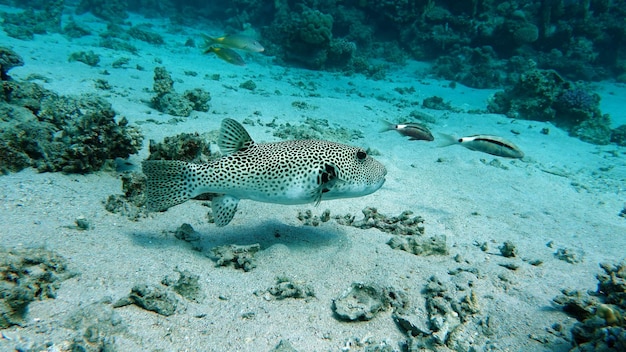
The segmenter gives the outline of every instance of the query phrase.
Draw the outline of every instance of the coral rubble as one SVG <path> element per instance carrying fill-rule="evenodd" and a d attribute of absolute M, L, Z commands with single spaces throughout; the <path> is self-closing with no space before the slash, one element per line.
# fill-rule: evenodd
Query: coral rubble
<path fill-rule="evenodd" d="M 256 267 L 254 256 L 260 249 L 260 244 L 246 245 L 232 245 L 226 245 L 213 248 L 211 251 L 212 256 L 216 258 L 216 264 L 219 266 L 225 266 L 232 265 L 237 269 L 241 269 L 245 271 L 249 271 Z"/>
<path fill-rule="evenodd" d="M 67 262 L 64 258 L 53 252 L 42 249 L 27 249 L 19 250 L 0 247 L 0 329 L 4 329 L 14 325 L 23 325 L 29 304 L 36 300 L 42 300 L 50 298 L 54 299 L 62 281 L 76 275 L 68 269 Z"/>
<path fill-rule="evenodd" d="M 622 262 L 617 264 L 601 263 L 600 266 L 605 272 L 597 275 L 598 282 L 597 291 L 589 294 L 570 290 L 562 290 L 562 295 L 554 298 L 554 302 L 570 315 L 579 321 L 570 329 L 576 346 L 572 351 L 578 352 L 595 351 L 622 351 L 626 349 L 626 263 Z"/>

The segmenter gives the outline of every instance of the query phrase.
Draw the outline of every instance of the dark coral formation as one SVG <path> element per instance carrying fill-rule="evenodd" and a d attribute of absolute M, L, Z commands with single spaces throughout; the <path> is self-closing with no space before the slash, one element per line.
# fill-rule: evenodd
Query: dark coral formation
<path fill-rule="evenodd" d="M 15 38 L 25 40 L 33 39 L 34 34 L 56 33 L 61 31 L 61 18 L 64 7 L 64 0 L 54 0 L 52 1 L 36 1 L 25 3 L 29 6 L 25 11 L 18 13 L 1 13 L 0 15 L 4 20 L 2 24 L 3 28 L 8 35 Z"/>
<path fill-rule="evenodd" d="M 368 0 L 328 0 L 306 1 L 280 0 L 268 2 L 247 0 L 220 2 L 136 0 L 81 0 L 75 10 L 79 13 L 89 12 L 112 23 L 123 23 L 131 10 L 149 17 L 168 17 L 175 23 L 221 19 L 225 32 L 235 32 L 255 28 L 260 31 L 267 54 L 274 56 L 281 62 L 316 69 L 340 70 L 369 74 L 377 70 L 373 59 L 382 59 L 392 63 L 402 63 L 408 57 L 436 62 L 432 71 L 441 77 L 479 88 L 498 87 L 514 82 L 520 74 L 534 65 L 543 69 L 553 69 L 571 80 L 597 80 L 613 77 L 626 81 L 626 56 L 623 48 L 626 43 L 626 31 L 622 20 L 626 15 L 626 0 L 616 0 L 515 2 L 511 1 L 393 0 L 378 1 Z M 22 14 L 3 14 L 5 29 L 11 36 L 28 39 L 35 33 L 59 32 L 64 0 L 15 2 L 16 6 L 28 7 Z M 137 38 L 158 44 L 163 39 L 134 26 L 129 33 Z M 112 46 L 120 45 L 110 38 L 105 44 Z"/>
<path fill-rule="evenodd" d="M 92 51 L 91 50 L 86 52 L 82 51 L 71 53 L 68 59 L 69 62 L 77 61 L 81 62 L 93 67 L 93 66 L 97 66 L 100 61 L 100 57 Z"/>
<path fill-rule="evenodd" d="M 136 39 L 141 40 L 148 43 L 159 45 L 164 44 L 164 40 L 161 35 L 150 30 L 145 26 L 139 25 L 131 27 L 128 31 L 128 34 L 132 37 Z"/>
<path fill-rule="evenodd" d="M 621 125 L 613 130 L 612 130 L 611 134 L 611 138 L 610 140 L 611 142 L 621 146 L 626 146 L 626 125 Z"/>
<path fill-rule="evenodd" d="M 378 1 L 368 0 L 323 0 L 309 1 L 279 0 L 270 2 L 246 0 L 219 2 L 137 0 L 81 0 L 76 9 L 78 13 L 89 12 L 112 23 L 123 23 L 131 10 L 149 17 L 168 17 L 175 23 L 221 19 L 225 33 L 258 28 L 268 55 L 276 56 L 278 62 L 316 69 L 341 70 L 348 72 L 360 72 L 370 75 L 380 71 L 373 59 L 382 59 L 390 63 L 403 63 L 407 57 L 435 62 L 433 72 L 441 77 L 478 88 L 499 87 L 515 82 L 519 75 L 534 65 L 542 69 L 554 69 L 570 80 L 597 80 L 613 77 L 626 82 L 626 55 L 623 48 L 626 43 L 626 31 L 622 20 L 626 15 L 626 0 L 616 0 L 515 2 L 511 1 L 393 0 Z M 33 33 L 58 32 L 64 0 L 15 2 L 17 6 L 28 7 L 22 14 L 4 14 L 4 28 L 10 35 L 21 38 L 31 38 Z M 129 33 L 137 38 L 158 44 L 163 39 L 134 26 Z M 105 44 L 111 46 L 121 45 L 110 37 Z"/>
<path fill-rule="evenodd" d="M 190 21 L 207 17 L 223 19 L 223 27 L 235 31 L 250 27 L 260 29 L 268 55 L 275 56 L 282 62 L 318 69 L 338 69 L 358 72 L 357 66 L 368 67 L 371 59 L 383 59 L 393 63 L 400 63 L 408 56 L 418 60 L 436 60 L 434 72 L 443 77 L 474 87 L 498 87 L 513 81 L 534 62 L 542 69 L 555 69 L 570 80 L 596 80 L 611 76 L 626 77 L 626 67 L 623 46 L 626 41 L 623 19 L 626 15 L 626 1 L 620 0 L 513 2 L 432 0 L 340 1 L 336 0 L 302 1 L 279 0 L 270 2 L 241 0 L 223 3 L 207 2 L 200 4 L 196 1 L 98 0 L 82 0 L 83 5 L 102 17 L 119 21 L 129 9 L 151 16 L 168 16 L 176 22 Z"/>
<path fill-rule="evenodd" d="M 62 257 L 53 252 L 42 249 L 29 249 L 19 250 L 0 247 L 0 330 L 15 325 L 23 325 L 25 316 L 28 312 L 28 307 L 31 302 L 55 297 L 61 282 L 76 274 L 68 270 L 67 261 Z"/>
<path fill-rule="evenodd" d="M 599 108 L 600 96 L 592 91 L 588 86 L 566 80 L 553 70 L 531 69 L 520 76 L 517 82 L 511 87 L 496 93 L 489 103 L 488 108 L 491 112 L 505 114 L 512 118 L 517 118 L 551 122 L 562 128 L 566 129 L 569 133 L 585 141 L 596 144 L 608 144 L 611 139 L 610 119 L 608 115 L 602 113 Z"/>
<path fill-rule="evenodd" d="M 37 168 L 39 172 L 52 171 L 61 171 L 71 173 L 86 173 L 102 169 L 107 161 L 117 158 L 126 158 L 140 150 L 143 138 L 136 127 L 129 126 L 125 117 L 116 122 L 116 115 L 109 102 L 95 95 L 68 96 L 60 96 L 34 83 L 25 81 L 3 80 L 0 93 L 0 137 L 0 150 L 4 156 L 0 161 L 0 172 L 18 171 L 29 166 Z"/>
<path fill-rule="evenodd" d="M 8 71 L 15 67 L 22 66 L 24 65 L 22 58 L 15 52 L 12 49 L 4 47 L 0 47 L 0 80 L 5 81 L 10 79 L 10 76 L 8 75 Z"/>
<path fill-rule="evenodd" d="M 574 325 L 571 332 L 577 346 L 572 351 L 584 352 L 589 351 L 621 351 L 626 350 L 626 263 L 622 262 L 618 264 L 601 263 L 600 266 L 605 272 L 597 275 L 598 283 L 597 291 L 591 295 L 580 291 L 564 290 L 562 295 L 555 298 L 554 302 L 570 315 L 576 318 L 579 322 Z"/>
<path fill-rule="evenodd" d="M 189 116 L 193 110 L 205 112 L 209 110 L 210 93 L 198 88 L 186 91 L 182 94 L 176 92 L 173 87 L 174 83 L 170 75 L 164 67 L 156 67 L 155 69 L 153 89 L 156 95 L 152 100 L 152 105 L 158 110 L 165 113 L 176 116 Z"/>
<path fill-rule="evenodd" d="M 86 12 L 90 12 L 96 16 L 111 22 L 120 22 L 127 18 L 128 16 L 127 12 L 128 6 L 127 0 L 81 0 L 76 10 L 77 13 L 81 14 Z"/>
<path fill-rule="evenodd" d="M 158 143 L 151 139 L 149 148 L 150 154 L 147 160 L 180 160 L 200 164 L 219 157 L 219 153 L 212 153 L 210 149 L 210 143 L 215 141 L 216 139 L 211 138 L 205 134 L 200 136 L 197 132 L 194 133 L 183 133 L 170 137 L 166 137 L 162 142 Z"/>

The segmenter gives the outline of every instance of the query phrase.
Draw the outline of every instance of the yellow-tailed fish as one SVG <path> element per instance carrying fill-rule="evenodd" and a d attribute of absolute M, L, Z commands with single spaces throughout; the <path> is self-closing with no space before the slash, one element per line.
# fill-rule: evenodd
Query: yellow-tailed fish
<path fill-rule="evenodd" d="M 383 121 L 384 124 L 382 132 L 393 130 L 395 130 L 399 133 L 404 136 L 409 137 L 409 140 L 418 140 L 433 141 L 434 138 L 430 131 L 426 126 L 416 123 L 409 123 L 395 124 L 385 121 Z"/>
<path fill-rule="evenodd" d="M 457 144 L 465 147 L 468 149 L 506 158 L 523 158 L 524 154 L 521 149 L 511 142 L 501 137 L 490 135 L 474 135 L 465 137 L 457 138 L 453 136 L 439 133 L 444 141 L 440 146 L 441 147 Z"/>
<path fill-rule="evenodd" d="M 221 59 L 229 63 L 240 66 L 245 66 L 245 62 L 241 56 L 238 53 L 231 49 L 223 47 L 212 46 L 207 48 L 204 52 L 205 54 L 210 53 L 214 53 Z"/>
<path fill-rule="evenodd" d="M 256 39 L 243 35 L 239 34 L 225 35 L 221 37 L 212 37 L 204 34 L 202 35 L 205 40 L 205 46 L 210 46 L 216 44 L 218 44 L 229 48 L 242 50 L 250 52 L 263 52 L 264 48 Z"/>

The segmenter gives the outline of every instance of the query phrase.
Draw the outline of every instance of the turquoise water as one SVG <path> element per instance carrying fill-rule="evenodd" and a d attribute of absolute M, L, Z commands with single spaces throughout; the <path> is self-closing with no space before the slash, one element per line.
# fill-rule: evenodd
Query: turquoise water
<path fill-rule="evenodd" d="M 195 2 L 81 1 L 1 1 L 0 62 L 3 92 L 0 98 L 0 193 L 2 208 L 0 219 L 0 351 L 114 350 L 269 351 L 404 351 L 433 350 L 580 351 L 625 349 L 625 233 L 626 138 L 623 1 L 508 3 L 428 1 L 273 1 Z M 209 171 L 187 173 L 190 163 L 142 170 L 144 160 L 183 160 Z M 180 197 L 160 209 L 149 209 L 159 196 Z M 240 123 L 245 133 L 222 127 L 227 117 Z M 366 160 L 381 163 L 386 173 L 359 166 Z M 290 143 L 300 139 L 316 139 L 325 143 Z"/>

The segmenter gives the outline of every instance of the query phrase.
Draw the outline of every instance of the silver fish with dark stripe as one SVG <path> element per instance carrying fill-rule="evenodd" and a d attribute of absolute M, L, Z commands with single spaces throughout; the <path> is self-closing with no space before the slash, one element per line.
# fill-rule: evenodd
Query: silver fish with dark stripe
<path fill-rule="evenodd" d="M 465 137 L 457 138 L 456 137 L 440 133 L 440 135 L 444 141 L 440 146 L 443 147 L 456 144 L 466 147 L 468 149 L 506 158 L 523 158 L 524 154 L 518 146 L 502 137 L 490 135 L 474 135 Z"/>
<path fill-rule="evenodd" d="M 418 140 L 433 141 L 434 138 L 430 131 L 426 126 L 416 123 L 411 123 L 393 124 L 383 120 L 384 126 L 382 132 L 390 131 L 391 130 L 395 130 L 399 133 L 404 136 L 409 137 L 409 140 Z"/>

